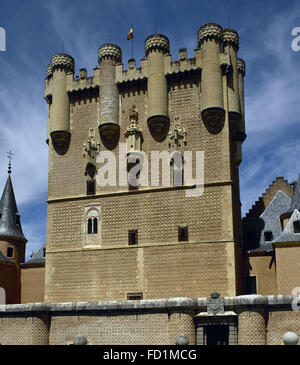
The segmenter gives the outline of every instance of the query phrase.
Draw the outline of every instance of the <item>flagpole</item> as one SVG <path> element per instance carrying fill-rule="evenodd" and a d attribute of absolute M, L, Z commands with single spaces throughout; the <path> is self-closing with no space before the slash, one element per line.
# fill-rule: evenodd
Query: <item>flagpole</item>
<path fill-rule="evenodd" d="M 132 60 L 133 58 L 133 39 L 134 37 L 132 35 Z M 132 31 L 133 29 L 133 23 L 132 25 Z"/>

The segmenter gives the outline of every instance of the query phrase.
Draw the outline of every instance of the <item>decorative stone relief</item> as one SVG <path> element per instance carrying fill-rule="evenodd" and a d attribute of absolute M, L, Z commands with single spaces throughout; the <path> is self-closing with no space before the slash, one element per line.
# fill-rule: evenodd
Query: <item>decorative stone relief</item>
<path fill-rule="evenodd" d="M 210 314 L 216 315 L 217 314 L 224 314 L 224 298 L 221 298 L 219 293 L 217 292 L 212 292 L 210 296 L 207 301 L 207 313 Z"/>
<path fill-rule="evenodd" d="M 172 131 L 172 129 L 171 129 L 168 135 L 169 137 L 169 148 L 178 148 L 186 146 L 187 142 L 186 140 L 187 134 L 186 130 L 182 127 L 180 125 L 178 122 L 179 120 L 179 118 L 175 118 L 175 123 L 176 123 Z"/>

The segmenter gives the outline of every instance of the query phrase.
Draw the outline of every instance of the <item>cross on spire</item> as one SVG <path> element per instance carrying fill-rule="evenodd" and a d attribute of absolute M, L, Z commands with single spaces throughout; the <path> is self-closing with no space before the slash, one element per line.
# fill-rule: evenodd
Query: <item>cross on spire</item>
<path fill-rule="evenodd" d="M 9 175 L 11 172 L 11 162 L 13 158 L 11 157 L 14 155 L 11 151 L 11 149 L 8 153 L 7 151 L 7 158 L 9 159 L 8 170 Z"/>

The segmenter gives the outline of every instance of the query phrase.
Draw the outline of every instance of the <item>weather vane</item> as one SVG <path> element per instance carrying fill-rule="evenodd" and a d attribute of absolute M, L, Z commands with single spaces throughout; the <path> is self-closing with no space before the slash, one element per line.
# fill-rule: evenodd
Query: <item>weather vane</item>
<path fill-rule="evenodd" d="M 13 158 L 11 157 L 14 155 L 11 151 L 11 149 L 8 153 L 7 151 L 7 156 L 9 160 L 8 168 L 8 172 L 10 175 L 11 171 L 11 162 Z"/>

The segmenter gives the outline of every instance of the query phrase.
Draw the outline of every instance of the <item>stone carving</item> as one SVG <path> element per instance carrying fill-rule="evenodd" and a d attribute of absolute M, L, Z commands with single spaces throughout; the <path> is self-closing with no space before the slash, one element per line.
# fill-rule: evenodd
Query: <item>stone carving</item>
<path fill-rule="evenodd" d="M 142 155 L 138 152 L 141 152 L 143 140 L 143 135 L 142 130 L 139 126 L 138 123 L 138 119 L 139 115 L 137 109 L 135 105 L 133 105 L 129 110 L 129 115 L 130 123 L 125 133 L 126 141 L 126 150 L 127 156 L 131 155 L 131 157 L 135 157 L 142 161 Z M 132 165 L 129 162 L 129 160 L 127 161 L 129 169 Z"/>
<path fill-rule="evenodd" d="M 186 130 L 182 127 L 180 126 L 178 122 L 179 118 L 175 118 L 176 123 L 172 131 L 171 129 L 168 135 L 169 137 L 169 148 L 173 148 L 182 147 L 186 146 L 187 142 L 186 140 L 187 134 Z"/>
<path fill-rule="evenodd" d="M 100 47 L 98 51 L 98 57 L 99 65 L 104 58 L 110 58 L 114 60 L 117 63 L 121 63 L 122 61 L 122 52 L 120 47 L 116 45 L 108 43 L 101 46 Z"/>
<path fill-rule="evenodd" d="M 176 335 L 175 344 L 181 346 L 183 345 L 184 346 L 189 345 L 189 338 L 183 334 L 181 334 L 177 336 Z"/>
<path fill-rule="evenodd" d="M 99 153 L 100 149 L 100 141 L 95 138 L 95 132 L 94 128 L 90 128 L 89 131 L 89 137 L 86 143 L 84 143 L 84 147 L 83 156 L 85 158 L 86 162 L 86 175 L 88 175 L 93 178 L 95 174 L 96 170 L 96 161 L 97 153 Z"/>
<path fill-rule="evenodd" d="M 170 47 L 169 40 L 166 36 L 159 34 L 152 34 L 154 35 L 150 35 L 145 41 L 145 53 L 147 57 L 149 53 L 150 52 L 154 50 L 158 50 L 164 53 L 169 53 L 170 51 Z"/>
<path fill-rule="evenodd" d="M 87 345 L 87 340 L 85 336 L 79 335 L 80 336 L 76 336 L 73 341 L 73 345 Z"/>
<path fill-rule="evenodd" d="M 225 313 L 224 308 L 224 298 L 221 298 L 219 293 L 217 292 L 212 292 L 210 296 L 207 301 L 207 310 L 208 314 L 212 314 L 214 315 L 219 314 L 223 314 Z"/>

